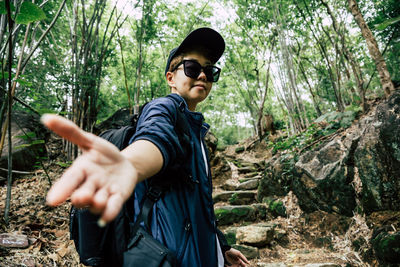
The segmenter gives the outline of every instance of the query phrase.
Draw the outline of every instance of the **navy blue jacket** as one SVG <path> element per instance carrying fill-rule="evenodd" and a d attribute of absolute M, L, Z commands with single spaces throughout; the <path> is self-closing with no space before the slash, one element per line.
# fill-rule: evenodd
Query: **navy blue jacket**
<path fill-rule="evenodd" d="M 183 98 L 176 94 L 171 94 L 174 100 L 168 97 L 158 98 L 148 103 L 143 110 L 137 125 L 137 130 L 131 141 L 148 140 L 157 146 L 161 152 L 164 160 L 161 172 L 151 179 L 160 179 L 173 183 L 170 188 L 153 207 L 151 230 L 152 236 L 177 254 L 179 266 L 202 266 L 213 267 L 217 266 L 216 228 L 212 197 L 212 185 L 210 169 L 207 151 L 203 141 L 209 127 L 204 121 L 202 113 L 189 111 Z M 176 125 L 177 113 L 176 103 L 180 103 L 184 113 L 190 126 L 192 153 L 191 158 L 187 160 L 191 170 L 192 188 L 183 182 L 173 181 L 174 176 L 167 172 L 168 168 L 174 164 L 176 160 L 183 157 L 183 151 L 174 127 Z M 148 186 L 149 179 L 137 185 L 134 194 L 135 199 L 134 203 L 135 217 L 139 213 L 144 195 Z"/>

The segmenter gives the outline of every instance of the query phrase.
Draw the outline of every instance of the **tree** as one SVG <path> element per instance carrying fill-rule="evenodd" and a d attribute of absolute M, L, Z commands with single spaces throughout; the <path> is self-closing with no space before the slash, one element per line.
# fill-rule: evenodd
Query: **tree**
<path fill-rule="evenodd" d="M 62 9 L 66 1 L 62 2 L 59 9 L 52 22 L 37 41 L 35 46 L 31 46 L 29 54 L 24 58 L 25 54 L 24 54 L 28 39 L 28 35 L 30 32 L 30 27 L 32 22 L 43 20 L 46 17 L 42 9 L 38 6 L 29 2 L 21 2 L 17 9 L 11 5 L 10 1 L 3 2 L 0 2 L 0 13 L 2 18 L 6 16 L 7 20 L 0 19 L 2 22 L 7 21 L 7 23 L 1 23 L 2 28 L 1 33 L 4 33 L 6 25 L 8 24 L 8 40 L 3 46 L 3 50 L 8 49 L 6 65 L 2 60 L 2 74 L 1 78 L 4 82 L 7 78 L 7 90 L 8 88 L 7 101 L 3 101 L 3 105 L 0 120 L 2 127 L 2 134 L 0 144 L 0 154 L 1 154 L 3 147 L 7 129 L 8 129 L 8 165 L 7 192 L 5 213 L 4 217 L 7 224 L 8 222 L 8 215 L 10 206 L 12 177 L 12 147 L 11 124 L 13 100 L 15 95 L 17 84 L 20 83 L 19 77 L 24 71 L 25 66 L 30 59 L 33 53 L 37 48 L 43 39 L 48 33 L 58 18 Z M 12 74 L 12 69 L 14 54 L 17 49 L 18 42 L 15 41 L 17 37 L 15 29 L 20 27 L 18 26 L 14 29 L 15 23 L 26 25 L 25 33 L 22 45 L 21 44 L 18 63 L 16 68 L 15 75 Z M 7 113 L 6 120 L 3 122 L 3 116 L 5 111 L 5 107 L 7 107 Z M 18 13 L 12 14 L 14 10 L 18 10 Z M 13 19 L 15 14 L 15 22 Z M 8 72 L 4 72 L 6 68 Z"/>
<path fill-rule="evenodd" d="M 102 71 L 108 57 L 111 53 L 110 46 L 118 30 L 125 21 L 127 17 L 121 19 L 122 13 L 118 15 L 117 23 L 112 24 L 112 19 L 116 12 L 116 4 L 107 15 L 106 11 L 107 0 L 96 0 L 93 4 L 89 4 L 85 1 L 74 0 L 70 14 L 71 51 L 72 49 L 71 64 L 72 90 L 71 95 L 72 105 L 70 108 L 70 119 L 86 131 L 92 131 L 97 119 L 98 109 L 98 100 Z M 67 149 L 69 158 L 72 159 L 78 155 L 78 151 L 76 147 L 72 148 L 69 143 Z M 104 16 L 106 18 L 104 23 Z"/>
<path fill-rule="evenodd" d="M 348 0 L 349 9 L 353 16 L 356 22 L 360 28 L 363 36 L 367 44 L 368 49 L 371 56 L 375 63 L 385 95 L 387 96 L 394 92 L 394 86 L 391 79 L 390 74 L 387 68 L 386 63 L 379 49 L 378 44 L 371 31 L 365 21 L 361 13 L 356 0 Z"/>

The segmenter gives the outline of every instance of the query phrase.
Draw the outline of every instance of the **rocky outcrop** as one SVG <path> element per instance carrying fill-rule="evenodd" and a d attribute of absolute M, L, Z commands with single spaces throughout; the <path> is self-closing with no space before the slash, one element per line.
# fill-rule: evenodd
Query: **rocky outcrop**
<path fill-rule="evenodd" d="M 259 200 L 269 196 L 284 196 L 290 191 L 294 192 L 299 200 L 300 207 L 307 212 L 318 210 L 337 213 L 348 216 L 352 216 L 357 204 L 356 198 L 360 200 L 360 208 L 368 214 L 374 211 L 383 210 L 400 210 L 400 184 L 397 179 L 400 175 L 400 92 L 396 92 L 386 101 L 377 106 L 375 110 L 364 116 L 343 133 L 334 134 L 317 147 L 300 155 L 276 155 L 267 162 L 267 167 L 260 182 L 258 196 Z M 360 181 L 360 185 L 356 186 L 356 181 Z"/>
<path fill-rule="evenodd" d="M 107 119 L 102 122 L 94 127 L 94 130 L 93 130 L 95 134 L 98 134 L 108 129 L 114 128 L 118 128 L 122 126 L 126 126 L 131 124 L 132 114 L 131 116 L 130 112 L 128 108 L 124 108 L 117 110 L 114 114 Z"/>
<path fill-rule="evenodd" d="M 384 104 L 378 105 L 375 116 L 370 119 L 363 130 L 363 134 L 355 151 L 354 162 L 356 168 L 360 179 L 362 183 L 362 193 L 361 197 L 362 205 L 366 213 L 381 210 L 400 210 L 400 185 L 399 181 L 400 173 L 400 92 L 396 91 Z"/>
<path fill-rule="evenodd" d="M 22 112 L 15 112 L 12 117 L 11 127 L 12 143 L 12 159 L 13 157 L 12 166 L 13 170 L 22 171 L 32 170 L 39 157 L 45 153 L 44 139 L 47 132 L 40 122 L 40 119 L 38 115 L 30 114 Z M 3 169 L 8 169 L 8 135 L 7 133 L 0 161 L 0 167 Z M 0 169 L 0 176 L 7 177 L 7 172 Z"/>
<path fill-rule="evenodd" d="M 309 212 L 319 209 L 329 212 L 335 212 L 352 217 L 352 212 L 356 206 L 355 193 L 352 183 L 354 174 L 352 162 L 353 152 L 352 148 L 358 140 L 354 140 L 353 136 L 335 137 L 332 141 L 331 141 L 317 149 L 308 152 L 301 156 L 295 166 L 294 172 L 295 176 L 292 182 L 292 189 L 299 199 L 302 209 Z"/>
<path fill-rule="evenodd" d="M 325 137 L 321 143 L 310 150 L 297 155 L 293 154 L 278 154 L 268 160 L 262 178 L 259 182 L 257 197 L 259 201 L 285 196 L 291 191 L 296 195 L 300 208 L 307 213 L 321 211 L 349 218 L 356 214 L 363 214 L 368 222 L 368 231 L 375 233 L 371 236 L 359 236 L 351 242 L 353 249 L 360 251 L 360 255 L 371 262 L 376 258 L 381 265 L 399 264 L 400 236 L 398 230 L 400 224 L 398 215 L 400 208 L 400 91 L 396 91 L 387 99 L 372 109 L 368 114 L 364 115 L 349 128 L 335 133 Z M 313 243 L 329 244 L 331 239 L 313 238 Z"/>

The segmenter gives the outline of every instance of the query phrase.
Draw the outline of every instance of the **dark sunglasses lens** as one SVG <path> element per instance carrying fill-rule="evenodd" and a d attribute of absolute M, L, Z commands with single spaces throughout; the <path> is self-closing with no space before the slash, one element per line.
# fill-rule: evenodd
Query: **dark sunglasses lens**
<path fill-rule="evenodd" d="M 219 78 L 220 73 L 220 69 L 214 66 L 209 66 L 204 68 L 204 72 L 206 76 L 208 81 L 217 82 Z"/>
<path fill-rule="evenodd" d="M 186 76 L 196 79 L 200 74 L 201 70 L 202 72 L 202 67 L 198 62 L 194 61 L 186 60 L 188 61 L 184 61 L 184 71 Z M 205 73 L 206 77 L 209 82 L 214 82 L 218 81 L 220 73 L 220 69 L 214 66 L 207 66 L 203 68 L 203 72 Z"/>
<path fill-rule="evenodd" d="M 191 78 L 192 78 L 196 79 L 199 75 L 201 71 L 201 65 L 198 63 L 194 61 L 184 61 L 184 69 L 185 75 Z"/>

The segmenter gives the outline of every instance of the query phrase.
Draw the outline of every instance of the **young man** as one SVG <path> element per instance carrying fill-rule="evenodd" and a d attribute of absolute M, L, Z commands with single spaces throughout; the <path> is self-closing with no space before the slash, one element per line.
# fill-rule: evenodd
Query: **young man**
<path fill-rule="evenodd" d="M 89 133 L 84 132 L 71 122 L 54 115 L 45 115 L 42 120 L 47 127 L 68 140 L 78 145 L 83 152 L 48 193 L 47 200 L 50 205 L 57 205 L 71 197 L 72 204 L 77 207 L 89 207 L 92 212 L 101 215 L 99 225 L 104 225 L 116 217 L 124 202 L 134 193 L 134 211 L 137 216 L 150 182 L 155 179 L 172 185 L 154 205 L 151 220 L 151 232 L 154 238 L 176 253 L 179 266 L 224 266 L 223 254 L 231 266 L 246 266 L 247 260 L 239 251 L 228 247 L 221 247 L 218 239 L 212 200 L 212 189 L 209 162 L 203 140 L 208 128 L 201 113 L 195 112 L 197 104 L 207 98 L 214 82 L 218 80 L 220 72 L 218 67 L 213 66 L 220 58 L 225 48 L 224 40 L 219 33 L 209 28 L 199 28 L 188 35 L 180 45 L 171 51 L 166 66 L 165 75 L 172 94 L 168 97 L 159 98 L 146 105 L 138 121 L 137 130 L 129 146 L 121 152 L 110 143 Z M 175 129 L 176 121 L 178 117 L 177 112 L 183 112 L 188 123 L 191 137 L 191 155 L 186 155 Z M 190 167 L 189 181 L 185 183 L 174 178 L 172 166 Z"/>

